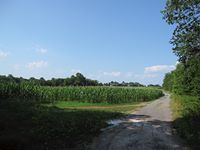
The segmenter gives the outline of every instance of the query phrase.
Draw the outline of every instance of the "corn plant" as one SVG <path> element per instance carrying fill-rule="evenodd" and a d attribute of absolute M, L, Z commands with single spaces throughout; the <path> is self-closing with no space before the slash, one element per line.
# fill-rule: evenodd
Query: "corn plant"
<path fill-rule="evenodd" d="M 29 101 L 45 102 L 66 101 L 77 101 L 81 102 L 100 103 L 109 103 L 114 104 L 125 103 L 136 102 L 149 101 L 158 98 L 163 95 L 162 91 L 158 89 L 152 88 L 140 88 L 108 87 L 54 87 L 36 86 L 29 83 L 24 82 L 19 84 L 13 83 L 0 83 L 0 98 L 18 98 L 23 99 Z"/>

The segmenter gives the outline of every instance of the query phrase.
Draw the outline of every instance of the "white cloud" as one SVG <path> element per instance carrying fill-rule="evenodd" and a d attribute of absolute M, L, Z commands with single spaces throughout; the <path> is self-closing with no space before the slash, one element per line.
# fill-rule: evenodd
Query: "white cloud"
<path fill-rule="evenodd" d="M 156 74 L 145 74 L 144 73 L 143 78 L 156 78 L 160 75 Z"/>
<path fill-rule="evenodd" d="M 126 77 L 130 78 L 135 76 L 136 75 L 132 72 L 127 72 L 126 74 L 125 72 L 125 77 Z"/>
<path fill-rule="evenodd" d="M 138 79 L 143 79 L 156 78 L 160 75 L 159 74 L 145 73 L 141 74 L 133 74 L 132 77 L 133 78 L 137 80 Z"/>
<path fill-rule="evenodd" d="M 44 54 L 48 52 L 48 50 L 44 48 L 40 48 L 35 51 L 41 54 Z"/>
<path fill-rule="evenodd" d="M 27 68 L 30 69 L 34 69 L 46 67 L 48 66 L 48 62 L 41 60 L 43 61 L 37 61 L 28 63 Z"/>
<path fill-rule="evenodd" d="M 10 53 L 6 52 L 0 50 L 0 59 L 6 58 L 9 54 Z"/>
<path fill-rule="evenodd" d="M 106 76 L 110 76 L 117 77 L 121 76 L 121 72 L 103 72 L 103 75 Z"/>
<path fill-rule="evenodd" d="M 156 66 L 145 67 L 145 73 L 154 72 L 166 72 L 171 71 L 175 69 L 175 66 L 173 65 L 154 65 Z"/>

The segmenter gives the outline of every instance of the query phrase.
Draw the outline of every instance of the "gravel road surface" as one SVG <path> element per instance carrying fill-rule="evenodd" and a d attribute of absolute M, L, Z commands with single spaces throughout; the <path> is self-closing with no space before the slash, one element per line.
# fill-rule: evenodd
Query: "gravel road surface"
<path fill-rule="evenodd" d="M 95 138 L 90 150 L 187 150 L 189 149 L 182 145 L 182 141 L 175 135 L 171 126 L 172 117 L 170 107 L 169 108 L 170 102 L 170 96 L 167 94 L 161 98 L 156 100 L 137 111 L 130 115 L 126 118 L 119 120 L 114 120 L 110 121 L 113 125 L 103 130 L 102 134 L 98 137 Z"/>

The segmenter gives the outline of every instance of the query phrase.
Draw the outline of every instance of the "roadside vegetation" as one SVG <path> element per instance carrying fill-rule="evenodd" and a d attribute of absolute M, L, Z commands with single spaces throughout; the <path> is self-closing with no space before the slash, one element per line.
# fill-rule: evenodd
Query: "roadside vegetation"
<path fill-rule="evenodd" d="M 200 10 L 200 0 L 184 0 L 186 1 L 178 0 L 168 0 L 164 12 L 163 10 L 164 18 L 168 24 L 177 26 L 174 31 L 173 36 L 170 42 L 173 44 L 173 51 L 178 57 L 179 62 L 178 63 L 175 70 L 171 72 L 166 74 L 163 85 L 163 88 L 173 93 L 172 100 L 173 98 L 172 105 L 174 112 L 174 125 L 181 137 L 187 140 L 188 142 L 193 148 L 200 149 L 199 143 L 200 139 L 200 76 L 200 21 L 200 16 L 199 18 Z"/>
<path fill-rule="evenodd" d="M 84 148 L 84 145 L 91 141 L 94 136 L 98 135 L 101 128 L 107 127 L 106 120 L 124 116 L 123 111 L 119 112 L 102 110 L 84 109 L 68 108 L 62 109 L 58 107 L 48 107 L 42 106 L 37 104 L 19 100 L 13 99 L 7 100 L 1 100 L 0 105 L 0 149 L 7 150 L 14 150 L 18 149 L 22 150 L 33 149 L 33 150 L 37 149 L 41 150 L 45 149 L 57 149 L 78 148 Z M 135 109 L 134 105 L 132 108 Z"/>
<path fill-rule="evenodd" d="M 172 97 L 173 101 L 172 104 L 172 108 L 174 112 L 174 116 L 175 120 L 174 122 L 174 126 L 179 134 L 180 135 L 184 138 L 192 145 L 197 149 L 199 149 L 199 145 L 196 143 L 199 143 L 200 139 L 200 101 L 199 103 L 200 99 L 197 97 L 193 96 L 175 95 L 175 93 Z"/>
<path fill-rule="evenodd" d="M 85 103 L 73 101 L 60 101 L 52 104 L 45 104 L 45 106 L 52 107 L 57 107 L 63 109 L 71 109 L 88 110 L 102 111 L 113 112 L 117 112 L 127 114 L 131 112 L 137 108 L 144 106 L 150 102 L 136 102 L 121 104 L 116 104 L 98 103 Z"/>
<path fill-rule="evenodd" d="M 159 98 L 163 95 L 162 90 L 152 87 L 132 87 L 82 86 L 43 86 L 32 83 L 28 80 L 19 83 L 7 80 L 2 81 L 4 82 L 0 82 L 0 149 L 7 150 L 18 149 L 22 150 L 31 149 L 36 149 L 40 150 L 47 149 L 51 150 L 58 149 L 67 149 L 71 148 L 82 149 L 86 148 L 87 143 L 91 141 L 94 137 L 100 133 L 101 129 L 106 127 L 109 125 L 105 121 L 112 119 L 122 117 L 126 115 L 137 108 L 142 106 L 149 101 Z"/>

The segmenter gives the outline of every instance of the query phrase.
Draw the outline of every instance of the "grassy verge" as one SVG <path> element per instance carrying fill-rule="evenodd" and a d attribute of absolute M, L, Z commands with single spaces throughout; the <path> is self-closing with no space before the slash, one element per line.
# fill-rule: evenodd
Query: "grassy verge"
<path fill-rule="evenodd" d="M 186 139 L 187 142 L 195 149 L 200 149 L 199 143 L 200 139 L 200 100 L 198 97 L 186 96 L 174 95 L 172 97 L 173 101 L 172 102 L 172 107 L 174 114 L 174 126 L 177 130 L 177 131 L 182 138 Z"/>
<path fill-rule="evenodd" d="M 145 105 L 150 102 L 134 102 L 126 104 L 117 104 L 99 103 L 86 103 L 71 101 L 60 101 L 55 103 L 46 105 L 46 106 L 51 107 L 55 107 L 66 110 L 68 109 L 85 110 L 103 111 L 110 112 L 116 112 L 123 113 L 125 114 L 130 112 L 137 108 L 141 107 Z"/>
<path fill-rule="evenodd" d="M 52 105 L 45 106 L 25 101 L 13 99 L 11 100 L 0 100 L 0 149 L 7 150 L 18 149 L 22 150 L 31 149 L 36 149 L 40 150 L 45 149 L 64 149 L 73 148 L 77 146 L 84 147 L 85 144 L 91 141 L 93 137 L 99 134 L 101 128 L 108 126 L 105 122 L 107 120 L 116 118 L 124 116 L 128 111 L 133 110 L 141 106 L 140 103 L 135 103 L 119 105 L 104 104 L 104 103 L 97 104 L 73 102 L 59 102 Z"/>

